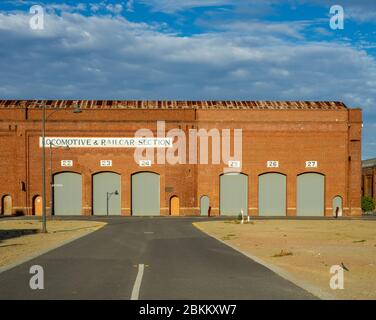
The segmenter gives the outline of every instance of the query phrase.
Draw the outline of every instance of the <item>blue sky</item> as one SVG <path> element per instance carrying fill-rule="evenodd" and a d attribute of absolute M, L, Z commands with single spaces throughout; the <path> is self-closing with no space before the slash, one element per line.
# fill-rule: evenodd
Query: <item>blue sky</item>
<path fill-rule="evenodd" d="M 376 0 L 348 0 L 338 1 L 316 0 L 196 0 L 62 1 L 41 1 L 1 0 L 0 8 L 0 99 L 171 99 L 194 100 L 202 99 L 291 100 L 328 100 L 343 101 L 350 107 L 363 107 L 363 158 L 376 157 Z M 30 7 L 39 4 L 45 9 L 45 25 L 43 30 L 33 30 L 29 27 Z M 345 12 L 345 29 L 333 31 L 330 26 L 330 7 L 335 4 L 341 5 Z"/>

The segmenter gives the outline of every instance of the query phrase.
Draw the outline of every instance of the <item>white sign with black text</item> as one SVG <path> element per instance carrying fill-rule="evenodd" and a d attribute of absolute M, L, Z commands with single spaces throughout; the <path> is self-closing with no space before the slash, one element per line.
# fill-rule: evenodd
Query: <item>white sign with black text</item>
<path fill-rule="evenodd" d="M 228 167 L 231 168 L 241 168 L 241 162 L 239 161 L 228 161 Z"/>
<path fill-rule="evenodd" d="M 306 161 L 306 168 L 317 168 L 318 166 L 318 162 L 316 161 Z"/>
<path fill-rule="evenodd" d="M 267 168 L 278 168 L 279 166 L 279 161 L 267 161 Z"/>
<path fill-rule="evenodd" d="M 112 167 L 112 160 L 101 160 L 100 162 L 100 166 L 103 167 Z"/>
<path fill-rule="evenodd" d="M 61 160 L 61 166 L 64 167 L 72 167 L 73 165 L 73 160 Z"/>
<path fill-rule="evenodd" d="M 143 167 L 151 167 L 152 165 L 152 164 L 151 160 L 141 160 L 139 163 L 140 166 Z"/>
<path fill-rule="evenodd" d="M 45 137 L 45 146 L 59 147 L 80 148 L 169 148 L 173 147 L 173 138 L 143 138 L 139 137 L 129 138 L 105 137 Z M 43 139 L 44 138 L 40 137 L 39 142 L 40 147 L 43 147 Z"/>

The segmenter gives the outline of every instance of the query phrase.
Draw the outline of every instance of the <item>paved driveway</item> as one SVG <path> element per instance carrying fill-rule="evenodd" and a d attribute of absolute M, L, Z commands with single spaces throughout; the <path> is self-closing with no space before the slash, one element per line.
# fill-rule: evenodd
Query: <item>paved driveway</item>
<path fill-rule="evenodd" d="M 141 299 L 314 299 L 312 295 L 234 250 L 208 236 L 192 226 L 192 222 L 204 220 L 200 218 L 134 218 L 114 217 L 106 220 L 108 225 L 98 231 L 0 274 L 0 299 L 131 299 L 132 292 Z M 31 276 L 29 270 L 31 265 L 40 265 L 44 268 L 45 290 L 30 290 L 29 283 Z M 142 268 L 138 265 L 144 265 L 144 273 Z"/>

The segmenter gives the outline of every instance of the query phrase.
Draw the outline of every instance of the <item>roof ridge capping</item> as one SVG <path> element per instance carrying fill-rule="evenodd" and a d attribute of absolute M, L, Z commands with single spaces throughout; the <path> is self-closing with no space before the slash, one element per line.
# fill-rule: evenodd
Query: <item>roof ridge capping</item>
<path fill-rule="evenodd" d="M 368 159 L 362 160 L 362 166 L 363 168 L 374 167 L 376 166 L 376 158 L 372 158 Z"/>
<path fill-rule="evenodd" d="M 161 100 L 0 100 L 0 108 L 23 108 L 38 109 L 45 105 L 50 108 L 74 108 L 77 104 L 84 109 L 175 109 L 199 109 L 232 110 L 234 109 L 243 110 L 241 109 L 250 110 L 340 110 L 347 109 L 347 107 L 343 102 L 333 101 L 284 101 L 276 100 L 272 101 L 250 100 Z"/>

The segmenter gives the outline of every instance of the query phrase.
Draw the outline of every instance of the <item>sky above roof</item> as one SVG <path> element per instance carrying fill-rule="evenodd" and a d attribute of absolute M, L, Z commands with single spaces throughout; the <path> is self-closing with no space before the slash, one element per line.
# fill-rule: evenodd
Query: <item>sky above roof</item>
<path fill-rule="evenodd" d="M 0 99 L 138 99 L 219 100 L 312 100 L 344 101 L 349 107 L 362 107 L 364 121 L 363 158 L 376 157 L 376 0 L 345 0 L 339 1 L 311 0 L 187 0 L 69 1 L 41 1 L 1 0 L 0 8 Z M 330 25 L 330 7 L 335 4 L 341 5 L 345 11 L 344 28 L 333 30 Z M 40 4 L 44 10 L 44 27 L 41 31 L 30 28 L 30 7 Z"/>

